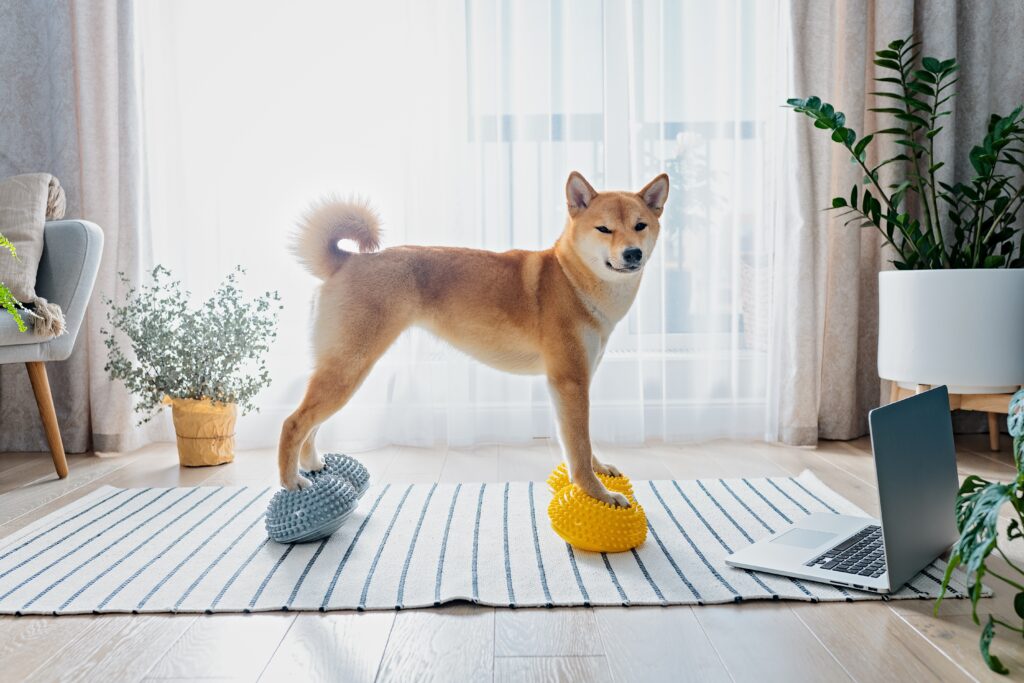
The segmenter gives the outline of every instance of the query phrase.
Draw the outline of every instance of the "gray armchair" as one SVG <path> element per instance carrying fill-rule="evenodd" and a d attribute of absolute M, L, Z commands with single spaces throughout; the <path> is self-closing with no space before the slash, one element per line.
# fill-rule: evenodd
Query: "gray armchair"
<path fill-rule="evenodd" d="M 63 335 L 47 339 L 35 335 L 32 331 L 20 332 L 9 315 L 0 316 L 0 364 L 25 363 L 58 476 L 63 479 L 69 473 L 45 367 L 45 362 L 65 360 L 71 355 L 98 272 L 103 244 L 103 235 L 98 225 L 77 219 L 46 222 L 44 233 L 44 247 L 37 275 L 36 290 L 39 295 L 60 306 L 65 315 L 66 331 Z M 24 321 L 31 326 L 31 319 L 26 316 Z"/>

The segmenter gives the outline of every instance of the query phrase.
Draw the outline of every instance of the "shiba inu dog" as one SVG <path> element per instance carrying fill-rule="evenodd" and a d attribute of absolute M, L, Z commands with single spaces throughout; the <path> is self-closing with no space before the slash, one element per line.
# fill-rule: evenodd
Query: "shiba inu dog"
<path fill-rule="evenodd" d="M 669 193 L 669 177 L 662 173 L 638 192 L 597 192 L 579 172 L 570 173 L 566 184 L 568 220 L 554 247 L 543 251 L 514 250 L 500 253 L 464 248 L 397 246 L 379 251 L 380 221 L 366 203 L 326 198 L 315 204 L 303 218 L 292 248 L 297 258 L 322 281 L 313 328 L 315 368 L 300 406 L 283 423 L 279 447 L 280 484 L 291 490 L 311 484 L 298 470 L 318 471 L 324 464 L 313 443 L 318 426 L 347 403 L 375 363 L 405 328 L 419 325 L 484 363 L 508 372 L 546 375 L 557 414 L 559 433 L 572 481 L 593 497 L 613 505 L 629 506 L 625 496 L 605 489 L 594 472 L 616 475 L 618 470 L 593 456 L 589 432 L 589 386 L 615 324 L 624 317 L 636 296 L 641 277 L 659 236 L 659 220 Z M 340 240 L 352 240 L 358 245 L 359 253 L 340 249 Z"/>

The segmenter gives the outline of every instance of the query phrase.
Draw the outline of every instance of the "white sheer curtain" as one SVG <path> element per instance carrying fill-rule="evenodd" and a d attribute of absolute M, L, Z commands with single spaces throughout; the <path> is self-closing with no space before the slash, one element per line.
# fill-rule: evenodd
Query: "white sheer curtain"
<path fill-rule="evenodd" d="M 721 436 L 764 436 L 766 428 L 768 322 L 771 312 L 771 241 L 765 173 L 766 123 L 778 111 L 774 77 L 777 3 L 759 0 L 594 2 L 565 0 L 320 2 L 139 0 L 147 174 L 153 258 L 173 269 L 197 294 L 206 294 L 235 263 L 247 266 L 251 289 L 278 288 L 286 306 L 271 363 L 274 385 L 261 396 L 261 413 L 242 420 L 239 435 L 243 446 L 275 444 L 281 421 L 300 399 L 310 367 L 308 301 L 316 282 L 287 255 L 288 234 L 305 205 L 322 192 L 357 192 L 371 198 L 385 219 L 385 246 L 405 243 L 471 246 L 491 249 L 546 248 L 557 238 L 565 218 L 563 182 L 577 168 L 598 188 L 639 188 L 661 170 L 671 174 L 672 188 L 660 241 L 634 308 L 615 332 L 593 387 L 592 430 L 596 441 L 633 443 Z M 422 445 L 526 440 L 555 433 L 544 379 L 506 375 L 476 363 L 418 330 L 405 334 L 381 361 L 354 399 L 319 432 L 322 447 L 353 450 L 391 443 Z"/>

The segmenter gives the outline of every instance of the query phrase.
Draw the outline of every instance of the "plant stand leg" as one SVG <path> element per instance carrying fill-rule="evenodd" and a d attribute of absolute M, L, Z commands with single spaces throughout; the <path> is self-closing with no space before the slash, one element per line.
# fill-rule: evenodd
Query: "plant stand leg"
<path fill-rule="evenodd" d="M 998 414 L 994 412 L 987 412 L 988 421 L 989 441 L 990 450 L 996 452 L 1000 450 L 1000 442 L 998 420 Z"/>
<path fill-rule="evenodd" d="M 890 385 L 890 403 L 896 403 L 899 399 L 900 389 L 899 384 L 896 380 L 891 380 Z"/>
<path fill-rule="evenodd" d="M 40 415 L 42 421 L 56 471 L 59 478 L 64 480 L 68 475 L 68 468 L 65 455 L 45 366 L 43 362 L 28 362 L 26 365 Z"/>

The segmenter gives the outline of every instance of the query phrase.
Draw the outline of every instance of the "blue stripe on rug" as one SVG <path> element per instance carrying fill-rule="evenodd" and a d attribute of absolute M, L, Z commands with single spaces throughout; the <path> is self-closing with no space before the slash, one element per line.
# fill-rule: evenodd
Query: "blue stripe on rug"
<path fill-rule="evenodd" d="M 503 505 L 503 522 L 504 562 L 506 583 L 508 594 L 509 606 L 514 607 L 516 603 L 511 571 L 511 562 L 509 550 L 508 505 L 509 507 L 509 489 L 510 485 L 507 481 L 504 488 Z"/>
<path fill-rule="evenodd" d="M 122 518 L 114 522 L 101 531 L 82 541 L 76 546 L 20 582 L 0 596 L 0 600 L 5 599 L 21 588 L 59 564 L 72 555 L 124 522 L 170 493 L 174 489 L 167 489 L 151 500 Z"/>
<path fill-rule="evenodd" d="M 47 594 L 56 587 L 111 549 L 125 538 L 146 525 L 151 521 L 198 491 L 198 489 L 190 489 L 183 495 L 161 510 L 148 518 L 87 559 L 46 587 L 24 605 L 22 609 L 27 609 L 39 599 Z M 93 539 L 89 539 L 68 554 L 73 553 Z M 19 587 L 16 587 L 9 592 L 12 592 Z"/>
<path fill-rule="evenodd" d="M 462 487 L 462 483 L 458 483 L 455 487 L 449 509 L 443 533 L 442 541 L 437 564 L 435 588 L 435 605 L 441 605 L 441 587 L 446 553 L 450 529 L 457 500 Z"/>
<path fill-rule="evenodd" d="M 14 553 L 25 548 L 41 538 L 98 507 L 115 497 L 127 491 L 127 489 L 120 489 L 105 498 L 72 516 L 41 532 L 0 555 L 0 561 Z M 34 558 L 95 523 L 151 490 L 150 488 L 142 488 L 134 495 L 122 503 L 78 528 L 74 531 L 57 540 L 28 558 L 19 565 L 0 573 L 0 579 Z"/>
<path fill-rule="evenodd" d="M 403 605 L 405 586 L 409 569 L 416 546 L 417 541 L 421 528 L 432 498 L 437 488 L 436 481 L 431 487 L 424 503 L 411 539 L 404 563 L 400 578 L 396 599 L 396 608 L 401 609 Z"/>
<path fill-rule="evenodd" d="M 739 599 L 741 597 L 739 593 L 718 571 L 709 561 L 680 523 L 652 481 L 647 482 L 651 489 L 675 526 L 691 548 L 701 560 L 706 567 L 719 582 L 730 592 Z"/>
<path fill-rule="evenodd" d="M 241 541 L 264 517 L 262 511 L 209 565 L 205 568 L 180 597 L 176 602 L 172 611 L 177 611 L 181 605 L 213 570 Z"/>
<path fill-rule="evenodd" d="M 365 608 L 366 598 L 379 560 L 384 550 L 393 528 L 410 493 L 414 485 L 409 484 L 402 496 L 380 542 L 379 546 L 370 566 L 363 586 L 360 600 L 357 609 L 361 611 Z"/>
<path fill-rule="evenodd" d="M 239 489 L 206 515 L 201 518 L 173 541 L 162 549 L 153 557 L 134 572 L 112 591 L 99 605 L 100 610 L 120 592 L 137 578 L 150 566 L 161 558 L 187 536 L 234 499 L 240 495 L 245 489 Z M 97 581 L 151 541 L 159 532 L 157 532 L 127 553 L 102 574 L 97 576 L 93 581 Z M 71 602 L 70 598 L 61 608 L 65 607 Z M 174 521 L 182 517 L 178 516 Z M 200 504 L 207 500 L 203 499 Z"/>
<path fill-rule="evenodd" d="M 694 513 L 723 548 L 726 552 L 731 553 L 733 552 L 731 548 L 725 541 L 717 531 L 699 511 L 689 498 L 682 490 L 676 481 L 672 481 L 673 486 Z M 778 598 L 777 592 L 773 590 L 753 571 L 745 569 L 744 572 L 749 576 L 770 596 L 774 599 Z"/>
<path fill-rule="evenodd" d="M 577 563 L 573 548 L 567 543 L 565 545 L 567 550 L 573 573 L 574 573 L 578 588 L 581 594 L 584 606 L 590 606 L 590 599 L 589 594 L 585 586 L 580 572 Z"/>
<path fill-rule="evenodd" d="M 237 511 L 225 522 L 206 538 L 149 590 L 136 606 L 136 610 L 141 610 L 150 598 L 164 585 L 188 562 L 192 559 L 223 530 L 238 518 L 241 514 L 252 506 L 255 502 L 259 500 L 269 491 L 269 487 L 264 489 Z"/>
<path fill-rule="evenodd" d="M 482 483 L 480 487 L 476 512 L 473 537 L 472 564 L 471 574 L 472 586 L 472 598 L 474 602 L 479 600 L 478 560 L 479 538 L 479 533 L 483 501 L 485 493 L 486 484 Z"/>
<path fill-rule="evenodd" d="M 699 604 L 703 604 L 703 599 L 697 589 L 689 580 L 679 566 L 654 528 L 650 519 L 648 516 L 647 525 L 649 531 L 665 557 L 672 567 L 680 579 L 687 587 Z"/>
<path fill-rule="evenodd" d="M 386 484 L 380 493 L 355 534 L 336 570 L 326 592 L 321 604 L 320 610 L 325 611 L 339 578 L 347 563 L 359 539 L 384 496 L 389 490 L 392 485 Z"/>
<path fill-rule="evenodd" d="M 553 603 L 546 576 L 539 538 L 535 508 L 534 493 L 534 482 L 528 482 L 528 490 L 533 540 L 540 581 L 545 599 L 546 606 L 552 606 Z"/>

